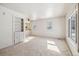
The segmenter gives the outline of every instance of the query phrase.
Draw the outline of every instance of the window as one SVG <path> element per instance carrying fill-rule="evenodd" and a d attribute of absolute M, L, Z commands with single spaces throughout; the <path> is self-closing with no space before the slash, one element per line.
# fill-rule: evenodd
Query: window
<path fill-rule="evenodd" d="M 76 29 L 77 26 L 76 25 L 77 15 L 75 11 L 68 20 L 68 37 L 72 39 L 70 40 L 72 40 L 77 43 L 76 35 L 77 31 L 76 33 L 77 27 Z"/>

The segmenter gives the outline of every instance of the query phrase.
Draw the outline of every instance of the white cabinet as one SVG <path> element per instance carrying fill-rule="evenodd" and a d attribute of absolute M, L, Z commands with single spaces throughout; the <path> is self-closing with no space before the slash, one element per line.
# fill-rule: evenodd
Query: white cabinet
<path fill-rule="evenodd" d="M 22 23 L 21 24 L 22 18 L 20 21 L 18 17 L 18 19 L 14 17 L 16 16 L 14 15 L 17 15 L 21 17 L 22 17 L 24 16 L 20 16 L 20 14 L 8 9 L 4 7 L 0 6 L 0 49 L 13 45 L 14 45 L 14 40 L 16 44 L 17 43 L 23 40 L 24 36 L 23 32 L 20 31 L 24 30 L 20 28 L 22 27 L 21 25 Z"/>
<path fill-rule="evenodd" d="M 13 31 L 14 35 L 13 33 L 14 37 L 14 44 L 18 43 L 24 40 L 24 32 L 23 32 L 21 27 L 22 25 L 22 21 L 21 23 L 22 19 L 23 18 L 21 18 L 17 16 L 18 17 L 14 16 L 13 17 Z"/>
<path fill-rule="evenodd" d="M 15 41 L 14 39 L 15 43 L 15 44 L 20 42 L 24 40 L 24 32 L 15 32 Z"/>
<path fill-rule="evenodd" d="M 21 24 L 24 24 L 22 23 L 23 21 L 22 22 L 23 19 L 20 20 L 20 19 L 22 17 L 23 17 L 25 16 L 21 14 L 11 10 L 7 8 L 3 7 L 0 5 L 0 49 L 13 45 L 14 45 L 14 43 L 17 43 L 23 40 L 24 36 L 24 33 L 20 31 L 23 31 L 25 29 L 20 29 L 24 26 L 22 25 L 21 27 Z M 14 16 L 19 16 L 20 18 L 15 18 L 17 17 Z M 14 42 L 14 41 L 15 41 L 16 42 Z"/>
<path fill-rule="evenodd" d="M 24 32 L 20 32 L 20 41 L 23 41 L 24 39 Z"/>
<path fill-rule="evenodd" d="M 15 36 L 14 41 L 15 44 L 20 42 L 20 33 L 19 32 L 15 32 L 15 35 L 14 38 Z"/>

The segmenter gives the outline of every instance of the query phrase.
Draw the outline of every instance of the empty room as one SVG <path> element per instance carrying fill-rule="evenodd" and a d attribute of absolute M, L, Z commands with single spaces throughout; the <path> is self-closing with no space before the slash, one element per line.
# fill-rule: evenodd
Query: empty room
<path fill-rule="evenodd" d="M 0 56 L 78 56 L 79 54 L 79 19 L 78 21 L 79 17 L 79 4 L 77 3 L 0 3 Z"/>

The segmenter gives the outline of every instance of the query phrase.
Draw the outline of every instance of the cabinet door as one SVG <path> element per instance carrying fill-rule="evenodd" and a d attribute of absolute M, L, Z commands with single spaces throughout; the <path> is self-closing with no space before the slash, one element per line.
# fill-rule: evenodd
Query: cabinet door
<path fill-rule="evenodd" d="M 20 42 L 20 32 L 15 32 L 15 43 L 14 41 L 15 44 Z"/>
<path fill-rule="evenodd" d="M 3 48 L 7 47 L 11 45 L 12 45 L 13 41 L 12 43 L 12 15 L 8 12 L 6 12 L 8 11 L 4 9 L 0 9 L 0 49 Z"/>
<path fill-rule="evenodd" d="M 20 32 L 20 41 L 23 41 L 24 39 L 24 32 Z"/>
<path fill-rule="evenodd" d="M 15 23 L 15 32 L 21 32 L 21 18 L 19 17 L 14 17 Z"/>
<path fill-rule="evenodd" d="M 20 42 L 20 38 L 21 26 L 21 18 L 19 17 L 13 16 L 13 31 L 14 35 L 13 33 L 14 37 L 14 44 L 19 43 Z"/>

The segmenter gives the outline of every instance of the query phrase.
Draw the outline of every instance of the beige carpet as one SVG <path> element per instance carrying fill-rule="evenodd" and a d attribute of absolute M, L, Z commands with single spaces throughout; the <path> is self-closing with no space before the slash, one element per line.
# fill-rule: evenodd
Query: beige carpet
<path fill-rule="evenodd" d="M 70 56 L 71 54 L 64 40 L 58 39 L 53 39 L 49 38 L 39 37 L 29 36 L 31 37 L 28 37 L 24 40 L 25 41 L 14 46 L 10 47 L 0 50 L 0 55 L 3 56 Z"/>

